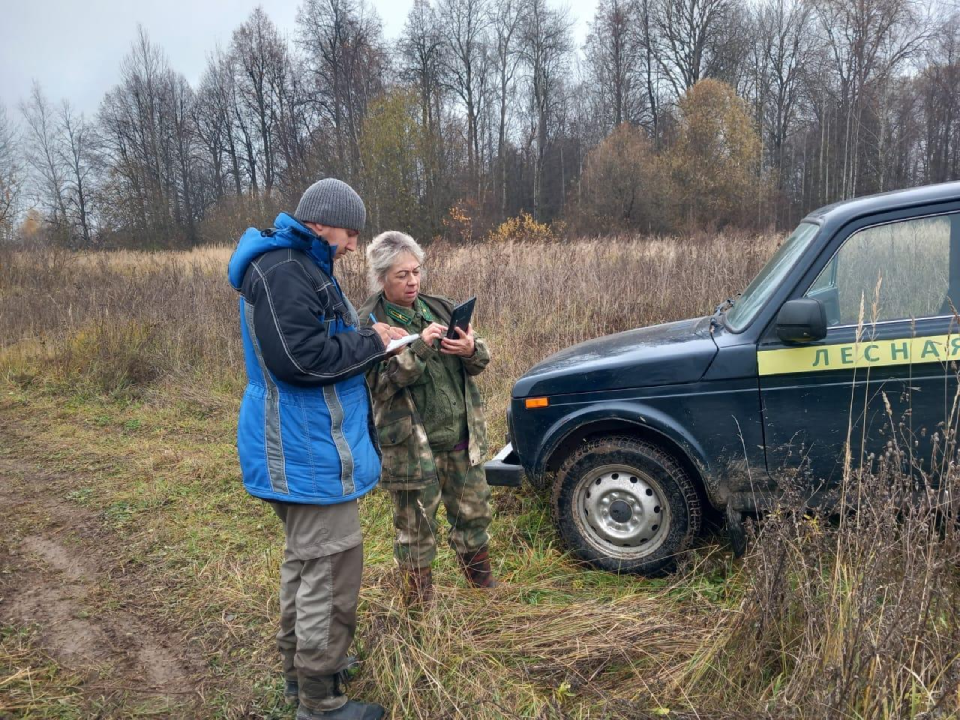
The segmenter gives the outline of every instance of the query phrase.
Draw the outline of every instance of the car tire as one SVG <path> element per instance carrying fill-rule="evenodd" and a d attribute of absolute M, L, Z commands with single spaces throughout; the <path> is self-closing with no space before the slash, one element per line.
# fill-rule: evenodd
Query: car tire
<path fill-rule="evenodd" d="M 576 557 L 598 569 L 620 573 L 635 573 L 656 576 L 672 571 L 678 556 L 691 545 L 701 526 L 701 501 L 696 485 L 688 472 L 670 455 L 655 445 L 629 437 L 612 436 L 586 442 L 563 461 L 557 473 L 552 498 L 554 517 L 563 541 Z"/>

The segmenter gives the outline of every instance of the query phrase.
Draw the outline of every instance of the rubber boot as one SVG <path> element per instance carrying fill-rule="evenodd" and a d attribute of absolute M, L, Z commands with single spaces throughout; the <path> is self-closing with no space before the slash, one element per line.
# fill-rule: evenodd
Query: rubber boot
<path fill-rule="evenodd" d="M 385 709 L 379 704 L 348 700 L 338 709 L 324 711 L 311 709 L 306 706 L 302 698 L 296 716 L 296 720 L 379 720 L 385 715 Z M 309 688 L 309 693 L 303 696 L 315 699 L 344 698 L 341 688 L 341 682 L 337 674 L 332 676 L 314 677 L 303 681 L 305 690 Z"/>
<path fill-rule="evenodd" d="M 284 702 L 288 705 L 295 706 L 299 705 L 299 685 L 297 680 L 286 680 L 283 695 Z"/>
<path fill-rule="evenodd" d="M 296 720 L 380 720 L 385 715 L 385 709 L 378 704 L 349 700 L 346 704 L 335 710 L 322 712 L 310 710 L 301 704 L 298 709 Z"/>
<path fill-rule="evenodd" d="M 337 695 L 343 692 L 341 688 L 357 674 L 360 665 L 359 660 L 356 656 L 348 656 L 345 660 L 343 668 L 335 675 Z M 283 695 L 283 700 L 288 705 L 295 706 L 299 706 L 299 684 L 297 679 L 286 679 Z"/>
<path fill-rule="evenodd" d="M 459 561 L 469 584 L 478 588 L 491 588 L 496 587 L 497 583 L 493 575 L 487 546 L 483 546 L 472 553 L 458 554 Z"/>
<path fill-rule="evenodd" d="M 407 607 L 412 607 L 429 604 L 433 598 L 432 568 L 428 566 L 424 568 L 402 568 L 404 597 Z"/>

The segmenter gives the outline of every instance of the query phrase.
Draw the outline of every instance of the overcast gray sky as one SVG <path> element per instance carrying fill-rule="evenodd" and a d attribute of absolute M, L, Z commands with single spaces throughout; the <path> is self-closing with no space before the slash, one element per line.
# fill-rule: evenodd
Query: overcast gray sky
<path fill-rule="evenodd" d="M 143 25 L 152 41 L 164 49 L 173 68 L 182 73 L 195 86 L 205 66 L 207 54 L 219 44 L 226 47 L 233 31 L 257 5 L 262 5 L 281 31 L 290 37 L 294 35 L 296 12 L 302 0 L 167 0 L 148 2 L 133 0 L 0 0 L 0 102 L 7 107 L 9 116 L 16 117 L 18 104 L 28 96 L 33 79 L 39 80 L 48 98 L 57 102 L 64 98 L 89 116 L 95 113 L 101 98 L 118 80 L 120 63 L 132 43 L 138 23 Z M 382 20 L 387 39 L 399 36 L 414 0 L 371 0 Z M 575 19 L 574 36 L 578 45 L 582 44 L 596 0 L 552 0 L 553 6 L 569 6 L 571 19 Z"/>

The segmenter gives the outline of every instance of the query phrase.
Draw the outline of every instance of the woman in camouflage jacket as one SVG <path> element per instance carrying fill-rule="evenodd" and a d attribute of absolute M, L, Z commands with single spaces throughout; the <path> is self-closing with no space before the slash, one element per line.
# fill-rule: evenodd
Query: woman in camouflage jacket
<path fill-rule="evenodd" d="M 409 235 L 393 231 L 377 236 L 367 250 L 370 285 L 374 292 L 358 312 L 364 323 L 384 322 L 421 336 L 396 355 L 374 366 L 367 374 L 382 453 L 381 485 L 392 494 L 396 532 L 395 555 L 403 573 L 408 602 L 427 602 L 432 596 L 432 562 L 436 554 L 437 510 L 442 500 L 450 523 L 449 542 L 455 550 L 468 581 L 477 588 L 494 586 L 488 551 L 491 495 L 481 466 L 487 451 L 482 399 L 474 377 L 489 364 L 490 354 L 484 341 L 474 335 L 472 326 L 453 340 L 445 337 L 453 305 L 449 299 L 420 293 L 422 249 Z"/>

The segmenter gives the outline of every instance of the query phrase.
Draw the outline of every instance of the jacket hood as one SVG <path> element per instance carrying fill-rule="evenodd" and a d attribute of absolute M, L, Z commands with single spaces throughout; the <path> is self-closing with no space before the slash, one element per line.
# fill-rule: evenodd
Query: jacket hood
<path fill-rule="evenodd" d="M 274 222 L 273 228 L 262 230 L 255 228 L 248 228 L 240 238 L 228 264 L 228 277 L 231 284 L 236 290 L 240 290 L 246 270 L 258 256 L 275 249 L 292 248 L 308 253 L 328 275 L 332 275 L 333 267 L 333 250 L 328 243 L 287 213 L 280 213 Z"/>
<path fill-rule="evenodd" d="M 526 397 L 532 395 L 552 395 L 633 388 L 695 382 L 701 378 L 717 352 L 717 347 L 710 333 L 709 318 L 700 318 L 637 329 L 597 338 L 565 349 L 541 361 L 517 381 L 513 389 L 513 397 Z"/>

